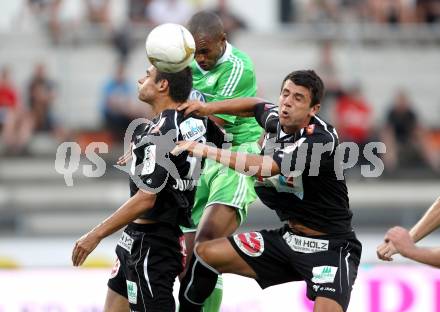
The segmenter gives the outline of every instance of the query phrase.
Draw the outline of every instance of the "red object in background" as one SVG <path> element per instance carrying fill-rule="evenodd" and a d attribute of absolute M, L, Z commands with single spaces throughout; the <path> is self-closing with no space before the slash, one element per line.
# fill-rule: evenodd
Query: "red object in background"
<path fill-rule="evenodd" d="M 336 104 L 336 113 L 338 133 L 342 141 L 352 141 L 357 143 L 361 143 L 367 141 L 370 135 L 370 128 L 371 110 L 368 104 L 363 99 L 357 98 L 348 95 L 340 98 Z"/>
<path fill-rule="evenodd" d="M 5 107 L 14 108 L 17 106 L 18 100 L 17 94 L 13 88 L 9 86 L 5 85 L 0 85 L 0 107 Z"/>

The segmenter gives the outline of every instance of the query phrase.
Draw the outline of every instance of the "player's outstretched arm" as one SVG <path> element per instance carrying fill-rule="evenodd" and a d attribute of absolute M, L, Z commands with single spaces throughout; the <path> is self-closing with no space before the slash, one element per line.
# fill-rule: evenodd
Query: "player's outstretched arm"
<path fill-rule="evenodd" d="M 440 248 L 421 248 L 416 246 L 413 239 L 407 230 L 401 227 L 394 227 L 388 231 L 385 237 L 385 242 L 390 242 L 394 245 L 396 249 L 401 255 L 405 257 L 424 264 L 431 265 L 436 267 L 440 267 Z"/>
<path fill-rule="evenodd" d="M 180 141 L 171 153 L 177 155 L 185 150 L 189 152 L 196 157 L 201 157 L 210 159 L 222 164 L 240 173 L 250 176 L 254 176 L 269 177 L 280 173 L 280 169 L 276 162 L 271 157 L 237 152 L 232 152 L 226 149 L 221 149 L 204 144 L 191 141 Z"/>
<path fill-rule="evenodd" d="M 180 105 L 177 109 L 180 111 L 185 111 L 185 115 L 188 115 L 192 113 L 201 116 L 206 116 L 216 114 L 225 114 L 238 116 L 245 117 L 250 117 L 254 116 L 255 105 L 266 101 L 259 98 L 241 98 L 229 99 L 215 102 L 205 103 L 198 101 L 189 101 Z"/>
<path fill-rule="evenodd" d="M 440 227 L 440 196 L 430 207 L 423 216 L 412 228 L 409 232 L 415 243 L 417 242 L 429 234 L 436 229 Z"/>
<path fill-rule="evenodd" d="M 126 201 L 118 210 L 86 234 L 76 241 L 72 254 L 72 262 L 74 266 L 78 266 L 82 265 L 88 256 L 96 247 L 102 239 L 112 234 L 136 219 L 143 213 L 154 205 L 156 198 L 156 194 L 146 192 L 139 190 L 136 194 Z"/>
<path fill-rule="evenodd" d="M 416 223 L 409 232 L 409 234 L 414 242 L 417 242 L 429 234 L 440 226 L 440 196 L 431 206 L 426 212 L 422 218 Z M 389 242 L 384 242 L 377 247 L 377 255 L 379 259 L 386 261 L 393 261 L 392 256 L 399 252 L 392 241 L 387 241 Z"/>

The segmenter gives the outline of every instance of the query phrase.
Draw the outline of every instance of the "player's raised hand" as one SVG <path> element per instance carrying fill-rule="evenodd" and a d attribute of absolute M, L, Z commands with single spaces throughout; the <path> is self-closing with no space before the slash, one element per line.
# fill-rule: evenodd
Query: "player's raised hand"
<path fill-rule="evenodd" d="M 198 116 L 205 116 L 210 115 L 209 108 L 209 104 L 207 104 L 197 100 L 190 100 L 178 106 L 177 110 L 180 111 L 184 111 L 184 115 L 186 116 L 190 114 L 194 114 Z"/>
<path fill-rule="evenodd" d="M 393 261 L 393 260 L 392 256 L 397 253 L 398 253 L 395 247 L 392 242 L 388 241 L 383 243 L 378 246 L 376 251 L 377 255 L 378 258 L 384 261 Z"/>
<path fill-rule="evenodd" d="M 82 265 L 88 256 L 96 247 L 99 244 L 100 240 L 93 232 L 89 232 L 76 241 L 74 248 L 72 252 L 72 262 L 74 266 L 78 266 Z"/>

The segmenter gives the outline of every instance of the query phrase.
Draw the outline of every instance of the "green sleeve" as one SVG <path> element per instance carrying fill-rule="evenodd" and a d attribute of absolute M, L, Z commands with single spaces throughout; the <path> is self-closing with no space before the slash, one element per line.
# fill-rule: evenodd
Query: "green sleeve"
<path fill-rule="evenodd" d="M 242 66 L 231 67 L 231 69 L 223 74 L 219 79 L 217 89 L 218 91 L 212 101 L 219 101 L 227 99 L 237 98 L 242 97 L 251 97 L 256 95 L 256 81 L 255 74 L 253 69 L 244 68 L 244 65 Z M 230 123 L 234 123 L 236 116 L 227 115 L 221 114 L 214 115 Z"/>

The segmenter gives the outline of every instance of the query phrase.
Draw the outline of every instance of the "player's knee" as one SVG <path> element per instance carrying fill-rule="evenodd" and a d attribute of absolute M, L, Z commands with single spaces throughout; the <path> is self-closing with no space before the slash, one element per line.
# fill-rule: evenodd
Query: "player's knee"
<path fill-rule="evenodd" d="M 209 261 L 210 251 L 209 244 L 206 242 L 202 242 L 200 243 L 196 243 L 196 245 L 194 248 L 194 249 L 199 257 L 201 259 L 206 262 L 208 259 Z"/>

